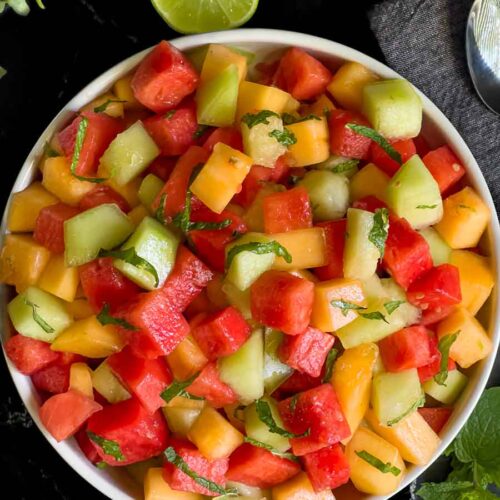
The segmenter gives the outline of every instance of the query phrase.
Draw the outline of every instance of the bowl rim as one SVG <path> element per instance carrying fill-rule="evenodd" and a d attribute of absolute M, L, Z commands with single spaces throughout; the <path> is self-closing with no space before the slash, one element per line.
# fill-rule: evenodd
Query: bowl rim
<path fill-rule="evenodd" d="M 383 63 L 357 50 L 331 40 L 292 31 L 254 28 L 236 30 L 215 32 L 179 37 L 169 41 L 182 51 L 211 43 L 224 43 L 244 46 L 254 44 L 281 47 L 293 46 L 345 60 L 357 61 L 385 78 L 404 78 Z M 123 484 L 132 488 L 130 479 L 125 481 L 116 474 L 97 469 L 86 458 L 73 440 L 57 443 L 41 424 L 38 414 L 39 400 L 29 378 L 17 371 L 6 355 L 2 346 L 8 368 L 20 397 L 40 431 L 61 457 L 84 479 L 100 492 L 110 498 L 120 500 L 131 500 L 135 498 L 123 490 Z M 129 57 L 110 68 L 92 81 L 73 97 L 57 114 L 42 133 L 26 158 L 11 191 L 3 215 L 0 238 L 4 239 L 6 232 L 6 219 L 13 193 L 23 189 L 32 182 L 38 162 L 42 155 L 45 142 L 60 128 L 73 113 L 105 91 L 119 78 L 130 72 L 152 48 L 148 48 Z M 495 285 L 490 302 L 489 329 L 493 347 L 491 354 L 480 362 L 478 379 L 472 388 L 468 383 L 468 397 L 462 395 L 459 401 L 459 412 L 441 436 L 441 444 L 425 466 L 412 466 L 396 491 L 388 495 L 363 497 L 372 500 L 388 499 L 407 486 L 435 461 L 449 445 L 469 417 L 484 389 L 493 368 L 500 339 L 500 328 L 495 319 L 499 310 L 500 298 Z M 416 89 L 422 99 L 424 116 L 434 123 L 465 166 L 471 183 L 486 203 L 492 214 L 488 230 L 491 252 L 491 259 L 495 273 L 496 285 L 500 280 L 500 275 L 497 254 L 500 247 L 500 227 L 492 197 L 482 173 L 468 146 L 455 128 L 437 106 L 420 91 Z M 0 304 L 3 323 L 2 335 L 7 331 L 5 287 L 2 287 Z M 116 485 L 116 479 L 121 482 L 122 486 Z"/>

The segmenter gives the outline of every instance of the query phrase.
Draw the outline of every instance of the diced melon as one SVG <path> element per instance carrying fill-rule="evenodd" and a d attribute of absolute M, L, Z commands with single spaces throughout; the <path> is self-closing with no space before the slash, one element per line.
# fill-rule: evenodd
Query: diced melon
<path fill-rule="evenodd" d="M 92 400 L 94 397 L 93 391 L 92 376 L 92 371 L 90 367 L 85 363 L 81 362 L 77 362 L 72 364 L 70 368 L 69 390 L 76 390 L 80 392 Z"/>
<path fill-rule="evenodd" d="M 204 496 L 200 494 L 196 493 L 174 490 L 169 485 L 165 480 L 163 474 L 163 467 L 151 467 L 147 472 L 144 481 L 144 500 L 203 500 Z"/>
<path fill-rule="evenodd" d="M 169 366 L 176 380 L 184 381 L 188 379 L 201 371 L 208 362 L 208 360 L 192 336 L 188 334 L 166 358 Z"/>
<path fill-rule="evenodd" d="M 475 315 L 482 307 L 490 295 L 495 284 L 495 280 L 490 260 L 474 252 L 465 250 L 452 250 L 449 262 L 458 268 L 460 279 L 460 285 L 462 296 L 462 300 L 460 306 L 465 307 L 471 314 Z"/>
<path fill-rule="evenodd" d="M 264 199 L 267 195 L 279 192 L 283 192 L 287 189 L 283 185 L 270 182 L 264 182 L 258 192 L 252 203 L 243 216 L 243 218 L 247 226 L 249 231 L 264 232 L 264 227 L 263 204 Z"/>
<path fill-rule="evenodd" d="M 452 249 L 458 249 L 471 248 L 477 245 L 491 218 L 491 213 L 487 205 L 473 189 L 467 186 L 460 191 L 447 197 L 444 202 L 444 213 L 441 221 L 434 227 Z"/>
<path fill-rule="evenodd" d="M 156 198 L 158 194 L 164 186 L 164 181 L 155 175 L 153 174 L 149 174 L 143 178 L 139 189 L 138 194 L 139 199 L 144 206 L 150 209 L 153 202 Z"/>
<path fill-rule="evenodd" d="M 263 364 L 264 358 L 264 348 L 263 333 L 261 329 L 257 329 L 252 334 L 248 340 L 234 353 L 229 356 L 218 359 L 219 376 L 221 380 L 230 386 L 239 396 L 240 401 L 248 404 L 263 396 L 264 392 Z"/>
<path fill-rule="evenodd" d="M 229 500 L 232 498 L 242 499 L 246 498 L 248 499 L 261 500 L 270 498 L 270 491 L 261 489 L 257 487 L 249 486 L 245 484 L 234 481 L 226 481 L 226 489 L 234 488 L 240 495 L 236 497 L 231 497 L 226 500 Z M 220 499 L 225 500 L 227 499 Z"/>
<path fill-rule="evenodd" d="M 370 278 L 362 281 L 364 291 L 365 293 L 365 297 L 370 300 L 386 297 L 388 297 L 388 293 L 381 280 L 377 274 L 373 274 Z"/>
<path fill-rule="evenodd" d="M 334 173 L 340 174 L 350 179 L 358 172 L 358 168 L 359 160 L 354 160 L 350 158 L 337 155 L 332 155 L 326 160 L 314 166 L 316 169 L 325 170 L 330 170 Z"/>
<path fill-rule="evenodd" d="M 196 95 L 197 111 L 197 120 L 199 124 L 212 126 L 223 127 L 230 126 L 234 123 L 237 104 L 238 100 L 239 76 L 239 70 L 236 64 L 231 64 L 210 79 L 206 80 L 199 85 Z"/>
<path fill-rule="evenodd" d="M 230 65 L 235 65 L 237 69 L 239 83 L 245 79 L 247 72 L 247 57 L 227 46 L 219 44 L 210 44 L 207 49 L 203 62 L 200 75 L 200 85 L 201 85 L 217 76 Z"/>
<path fill-rule="evenodd" d="M 347 220 L 346 239 L 344 251 L 344 262 L 343 271 L 346 278 L 365 280 L 369 278 L 375 273 L 380 253 L 377 247 L 369 240 L 369 236 L 374 224 L 374 214 L 364 210 L 353 208 L 347 209 Z"/>
<path fill-rule="evenodd" d="M 422 101 L 412 86 L 408 81 L 399 79 L 372 82 L 365 85 L 363 89 L 362 108 L 363 113 L 376 130 L 382 135 L 389 139 L 404 139 L 416 137 L 420 133 L 422 121 Z"/>
<path fill-rule="evenodd" d="M 270 432 L 269 428 L 265 423 L 261 421 L 257 412 L 255 403 L 246 407 L 244 413 L 246 435 L 253 439 L 266 444 L 282 452 L 286 452 L 290 447 L 290 443 L 289 439 L 278 434 Z M 262 400 L 268 403 L 273 417 L 276 423 L 279 427 L 284 428 L 281 418 L 278 411 L 276 402 L 271 397 L 264 397 Z"/>
<path fill-rule="evenodd" d="M 73 301 L 65 304 L 66 308 L 68 312 L 75 320 L 87 318 L 93 314 L 93 310 L 90 305 L 87 299 L 82 298 L 78 298 Z"/>
<path fill-rule="evenodd" d="M 301 167 L 318 164 L 326 160 L 330 155 L 329 132 L 326 118 L 322 116 L 319 120 L 315 118 L 302 121 L 287 126 L 287 130 L 295 136 L 296 142 L 289 146 L 289 156 L 291 160 L 291 165 L 295 167 Z"/>
<path fill-rule="evenodd" d="M 389 182 L 386 193 L 386 200 L 389 206 L 398 216 L 406 219 L 414 229 L 420 229 L 437 223 L 443 216 L 443 205 L 439 188 L 437 183 L 418 155 L 414 155 L 401 166 Z"/>
<path fill-rule="evenodd" d="M 326 94 L 321 94 L 313 103 L 304 107 L 303 112 L 304 115 L 312 114 L 319 117 L 328 116 L 329 112 L 337 108 Z"/>
<path fill-rule="evenodd" d="M 308 476 L 305 472 L 300 472 L 290 479 L 272 488 L 272 500 L 335 500 L 335 497 L 330 489 L 327 489 L 321 492 L 315 492 L 315 491 Z"/>
<path fill-rule="evenodd" d="M 270 394 L 293 373 L 293 369 L 286 364 L 280 361 L 278 354 L 278 350 L 284 335 L 282 332 L 268 328 L 266 328 L 264 334 L 264 385 L 266 394 Z"/>
<path fill-rule="evenodd" d="M 16 331 L 22 335 L 46 342 L 53 342 L 59 334 L 71 324 L 72 320 L 65 307 L 63 301 L 48 293 L 32 285 L 8 303 L 7 309 L 10 319 Z"/>
<path fill-rule="evenodd" d="M 432 227 L 428 227 L 419 231 L 424 238 L 427 242 L 429 246 L 434 266 L 438 266 L 442 264 L 450 262 L 451 253 L 451 249 L 448 244 L 444 241 L 437 231 Z"/>
<path fill-rule="evenodd" d="M 345 214 L 349 205 L 349 183 L 347 178 L 343 175 L 339 174 L 335 174 L 326 170 L 313 170 L 308 172 L 298 184 L 306 189 L 309 195 L 315 221 L 325 221 L 341 219 Z"/>
<path fill-rule="evenodd" d="M 38 282 L 38 286 L 42 289 L 68 302 L 72 302 L 75 298 L 79 282 L 79 275 L 77 267 L 66 267 L 63 255 L 53 254 L 43 271 Z"/>
<path fill-rule="evenodd" d="M 125 214 L 114 204 L 104 204 L 85 211 L 64 222 L 65 261 L 68 266 L 79 266 L 96 258 L 101 249 L 109 250 L 122 243 L 133 230 L 133 225 Z"/>
<path fill-rule="evenodd" d="M 441 442 L 439 437 L 420 414 L 418 411 L 412 413 L 397 423 L 391 426 L 382 425 L 377 418 L 373 410 L 369 409 L 365 416 L 365 418 L 373 430 L 379 435 L 398 448 L 404 460 L 417 465 L 426 465 L 431 459 Z"/>
<path fill-rule="evenodd" d="M 140 177 L 133 179 L 129 182 L 123 185 L 118 184 L 113 178 L 108 178 L 103 184 L 110 187 L 124 198 L 132 209 L 140 204 L 138 193 L 142 180 Z"/>
<path fill-rule="evenodd" d="M 124 104 L 121 99 L 118 99 L 112 92 L 107 92 L 100 96 L 95 99 L 90 103 L 82 108 L 82 111 L 94 111 L 97 107 L 99 112 L 100 112 L 112 117 L 117 118 L 123 118 L 124 114 Z M 102 111 L 99 109 L 100 107 Z"/>
<path fill-rule="evenodd" d="M 113 93 L 117 99 L 124 101 L 123 105 L 125 109 L 129 110 L 132 109 L 143 109 L 142 104 L 136 99 L 133 91 L 131 85 L 131 81 L 133 77 L 133 74 L 122 77 L 114 83 L 113 89 Z"/>
<path fill-rule="evenodd" d="M 458 370 L 452 370 L 448 372 L 447 379 L 443 385 L 437 383 L 434 378 L 429 379 L 423 384 L 423 388 L 426 394 L 445 405 L 452 405 L 460 395 L 468 382 L 468 377 Z"/>
<path fill-rule="evenodd" d="M 250 288 L 243 291 L 240 290 L 235 286 L 231 283 L 224 281 L 222 289 L 228 300 L 229 304 L 239 310 L 242 315 L 246 320 L 250 320 L 252 317 L 250 299 Z"/>
<path fill-rule="evenodd" d="M 467 368 L 489 355 L 493 348 L 492 342 L 484 329 L 477 319 L 465 308 L 459 307 L 444 319 L 437 326 L 437 332 L 439 339 L 452 334 L 458 333 L 457 338 L 450 348 L 449 355 L 457 364 L 463 368 Z"/>
<path fill-rule="evenodd" d="M 385 295 L 389 298 L 389 301 L 401 301 L 396 310 L 391 313 L 390 317 L 400 319 L 405 326 L 416 324 L 420 321 L 421 315 L 421 310 L 408 302 L 406 294 L 402 287 L 401 287 L 395 282 L 393 278 L 382 278 L 380 282 L 385 291 Z"/>
<path fill-rule="evenodd" d="M 58 202 L 58 199 L 44 188 L 40 182 L 35 182 L 23 190 L 13 194 L 7 217 L 7 229 L 12 232 L 26 232 L 34 230 L 36 220 L 41 209 Z"/>
<path fill-rule="evenodd" d="M 398 422 L 415 411 L 424 404 L 424 397 L 417 370 L 417 368 L 407 370 L 395 373 L 380 373 L 375 376 L 373 380 L 371 402 L 374 412 L 378 420 L 381 424 L 391 426 Z"/>
<path fill-rule="evenodd" d="M 238 122 L 245 113 L 254 113 L 261 110 L 267 109 L 281 115 L 286 109 L 291 99 L 291 95 L 278 88 L 251 82 L 243 81 L 240 85 L 238 97 L 237 110 L 237 120 Z"/>
<path fill-rule="evenodd" d="M 130 398 L 130 394 L 121 383 L 109 366 L 105 360 L 92 372 L 92 383 L 95 390 L 111 404 L 114 404 Z"/>
<path fill-rule="evenodd" d="M 101 158 L 98 172 L 101 177 L 112 177 L 115 182 L 119 185 L 125 185 L 140 174 L 160 153 L 159 148 L 147 132 L 141 121 L 137 122 L 121 133 L 120 132 L 110 144 Z"/>
<path fill-rule="evenodd" d="M 143 205 L 138 205 L 127 214 L 127 215 L 129 219 L 136 228 L 142 221 L 142 220 L 150 214 L 150 211 Z"/>
<path fill-rule="evenodd" d="M 368 196 L 374 196 L 380 200 L 385 200 L 386 190 L 390 180 L 389 176 L 375 165 L 374 163 L 369 163 L 356 173 L 352 178 L 350 182 L 350 190 L 351 200 L 355 201 Z"/>

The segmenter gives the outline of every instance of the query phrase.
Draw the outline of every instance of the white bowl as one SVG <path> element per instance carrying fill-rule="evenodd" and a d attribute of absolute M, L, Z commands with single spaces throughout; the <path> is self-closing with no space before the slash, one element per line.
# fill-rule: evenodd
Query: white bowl
<path fill-rule="evenodd" d="M 182 37 L 171 42 L 181 50 L 186 50 L 210 43 L 231 44 L 255 52 L 259 60 L 275 55 L 285 48 L 291 46 L 298 46 L 319 57 L 333 68 L 344 60 L 357 61 L 384 78 L 396 78 L 401 76 L 385 65 L 355 50 L 340 44 L 317 37 L 286 31 L 259 29 L 243 29 Z M 119 468 L 110 471 L 97 469 L 85 457 L 73 439 L 59 443 L 44 429 L 38 417 L 39 397 L 29 378 L 18 372 L 6 357 L 9 369 L 20 396 L 41 432 L 60 455 L 73 469 L 102 493 L 112 499 L 123 500 L 142 498 L 142 490 Z M 491 196 L 482 174 L 471 152 L 454 127 L 437 107 L 420 92 L 423 103 L 424 115 L 423 133 L 433 147 L 446 143 L 453 149 L 467 169 L 468 180 L 488 206 L 493 216 L 484 240 L 487 253 L 491 255 L 497 283 L 500 282 L 498 263 L 496 257 L 500 248 L 500 228 Z M 441 435 L 441 445 L 427 466 L 411 466 L 400 486 L 400 490 L 404 488 L 428 467 L 447 447 L 467 420 L 485 387 L 493 365 L 500 338 L 500 330 L 494 320 L 499 309 L 499 299 L 496 286 L 488 306 L 482 313 L 482 320 L 492 339 L 494 347 L 491 355 L 476 366 L 468 374 L 470 378 L 469 384 L 456 404 L 456 409 Z M 115 81 L 132 70 L 149 51 L 145 50 L 127 59 L 113 67 L 89 84 L 70 101 L 51 122 L 38 140 L 26 159 L 13 188 L 13 193 L 26 188 L 37 175 L 37 165 L 42 155 L 45 142 L 66 123 L 73 113 L 110 88 Z M 2 287 L 0 301 L 1 312 L 3 319 L 3 337 L 7 336 L 9 331 L 6 313 L 7 287 Z M 4 238 L 6 231 L 6 217 L 10 204 L 10 198 L 3 219 L 0 238 Z M 374 499 L 386 499 L 390 496 L 364 497 Z M 352 493 L 344 498 L 352 500 Z"/>

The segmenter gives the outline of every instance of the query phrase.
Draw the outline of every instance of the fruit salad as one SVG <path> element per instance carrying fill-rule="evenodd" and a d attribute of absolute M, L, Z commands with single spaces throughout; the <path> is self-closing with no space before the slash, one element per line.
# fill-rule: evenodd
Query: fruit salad
<path fill-rule="evenodd" d="M 440 433 L 453 411 L 454 404 L 468 382 L 467 369 L 489 355 L 493 344 L 477 316 L 495 286 L 493 271 L 480 243 L 491 216 L 487 205 L 465 179 L 465 167 L 449 146 L 429 147 L 434 138 L 421 135 L 422 102 L 411 84 L 401 79 L 384 80 L 356 61 L 330 68 L 300 48 L 287 48 L 278 60 L 255 63 L 252 54 L 230 46 L 212 44 L 184 54 L 163 40 L 144 58 L 137 68 L 84 108 L 46 144 L 36 181 L 12 196 L 0 258 L 0 280 L 13 288 L 7 308 L 12 333 L 3 347 L 16 369 L 30 377 L 40 396 L 40 420 L 57 442 L 74 436 L 84 455 L 98 468 L 122 467 L 143 485 L 145 500 L 196 500 L 208 497 L 320 500 L 352 497 L 352 487 L 365 494 L 386 495 L 397 490 L 410 464 L 427 465 L 440 445 Z"/>

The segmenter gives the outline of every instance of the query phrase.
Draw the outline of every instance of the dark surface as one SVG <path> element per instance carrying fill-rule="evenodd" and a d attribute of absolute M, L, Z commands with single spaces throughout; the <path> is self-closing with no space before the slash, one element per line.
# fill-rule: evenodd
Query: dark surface
<path fill-rule="evenodd" d="M 24 160 L 37 138 L 52 118 L 67 101 L 85 85 L 111 66 L 134 53 L 165 39 L 179 36 L 166 26 L 147 0 L 133 2 L 120 0 L 46 0 L 47 10 L 39 11 L 35 5 L 28 17 L 20 17 L 10 11 L 0 16 L 0 64 L 9 71 L 0 81 L 0 149 L 3 181 L 0 185 L 0 205 L 4 206 L 9 192 Z M 8 499 L 98 499 L 103 497 L 64 463 L 42 436 L 26 413 L 1 357 L 0 362 L 0 477 L 9 488 Z M 362 1 L 333 2 L 329 0 L 261 0 L 260 8 L 247 27 L 263 27 L 300 31 L 331 39 L 358 49 L 378 59 L 383 60 L 379 47 L 369 28 L 366 13 L 372 3 L 368 0 Z M 406 492 L 397 498 L 410 498 Z"/>

